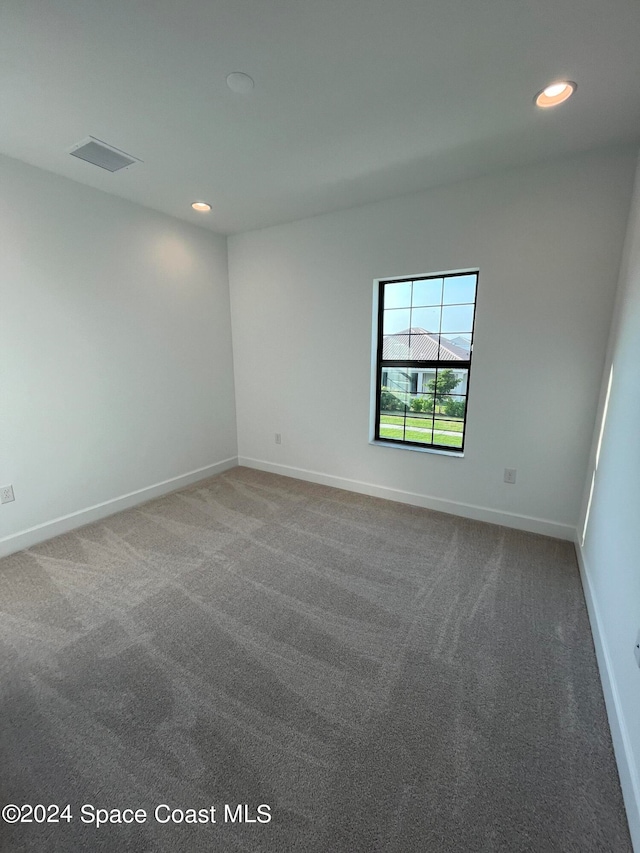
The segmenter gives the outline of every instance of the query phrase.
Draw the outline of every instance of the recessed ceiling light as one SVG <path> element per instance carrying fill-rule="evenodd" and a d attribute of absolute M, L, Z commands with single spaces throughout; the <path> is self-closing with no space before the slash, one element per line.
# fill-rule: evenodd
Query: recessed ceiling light
<path fill-rule="evenodd" d="M 250 76 L 242 72 L 232 72 L 226 77 L 226 81 L 229 88 L 236 93 L 245 94 L 251 92 L 254 87 L 254 81 Z"/>
<path fill-rule="evenodd" d="M 567 100 L 575 91 L 577 87 L 576 83 L 569 81 L 559 81 L 548 86 L 536 95 L 535 100 L 535 104 L 540 107 L 545 108 L 555 106 Z"/>
<path fill-rule="evenodd" d="M 192 207 L 195 211 L 202 212 L 209 212 L 211 209 L 211 205 L 205 202 L 197 201 L 192 203 Z"/>

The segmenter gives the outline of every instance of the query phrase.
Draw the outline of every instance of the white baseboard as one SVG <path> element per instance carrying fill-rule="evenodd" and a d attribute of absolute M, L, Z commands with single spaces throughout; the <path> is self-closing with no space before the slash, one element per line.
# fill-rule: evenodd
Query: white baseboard
<path fill-rule="evenodd" d="M 80 527 L 187 486 L 237 466 L 237 457 L 232 457 L 124 495 L 49 521 L 0 539 L 0 557 L 6 556 Z"/>
<path fill-rule="evenodd" d="M 575 527 L 547 520 L 444 499 L 364 482 L 310 470 L 239 456 L 238 461 L 239 465 L 360 493 L 486 522 L 571 541 L 575 540 Z"/>
<path fill-rule="evenodd" d="M 621 786 L 633 846 L 636 853 L 640 853 L 640 779 L 633 759 L 625 714 L 621 702 L 605 634 L 602 629 L 602 624 L 598 604 L 590 580 L 588 567 L 580 543 L 576 537 L 575 545 L 579 568 L 593 636 L 597 659 Z"/>

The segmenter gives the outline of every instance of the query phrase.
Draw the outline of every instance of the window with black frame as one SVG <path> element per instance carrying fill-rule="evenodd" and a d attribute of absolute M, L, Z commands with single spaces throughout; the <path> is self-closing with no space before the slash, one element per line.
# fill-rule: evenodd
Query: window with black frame
<path fill-rule="evenodd" d="M 462 453 L 464 448 L 478 276 L 478 272 L 464 272 L 379 282 L 375 433 L 375 440 Z"/>

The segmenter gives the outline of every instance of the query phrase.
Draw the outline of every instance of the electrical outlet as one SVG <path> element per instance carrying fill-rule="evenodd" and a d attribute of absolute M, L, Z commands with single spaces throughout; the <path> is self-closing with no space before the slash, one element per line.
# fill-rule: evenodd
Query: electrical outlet
<path fill-rule="evenodd" d="M 640 669 L 640 631 L 639 629 L 636 641 L 634 651 L 636 662 Z"/>
<path fill-rule="evenodd" d="M 282 438 L 280 433 L 275 433 L 275 442 L 277 445 L 281 445 L 282 443 Z"/>
<path fill-rule="evenodd" d="M 14 501 L 15 499 L 12 484 L 4 487 L 0 487 L 0 503 L 5 504 Z"/>
<path fill-rule="evenodd" d="M 510 484 L 516 484 L 516 473 L 517 473 L 516 469 L 506 468 L 504 470 L 504 482 Z"/>

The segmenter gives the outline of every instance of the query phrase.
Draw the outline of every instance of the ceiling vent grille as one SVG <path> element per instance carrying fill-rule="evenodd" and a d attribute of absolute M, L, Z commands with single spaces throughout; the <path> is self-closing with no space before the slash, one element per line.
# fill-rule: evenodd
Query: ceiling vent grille
<path fill-rule="evenodd" d="M 113 173 L 141 161 L 93 137 L 89 137 L 73 147 L 69 153 L 73 156 Z"/>

